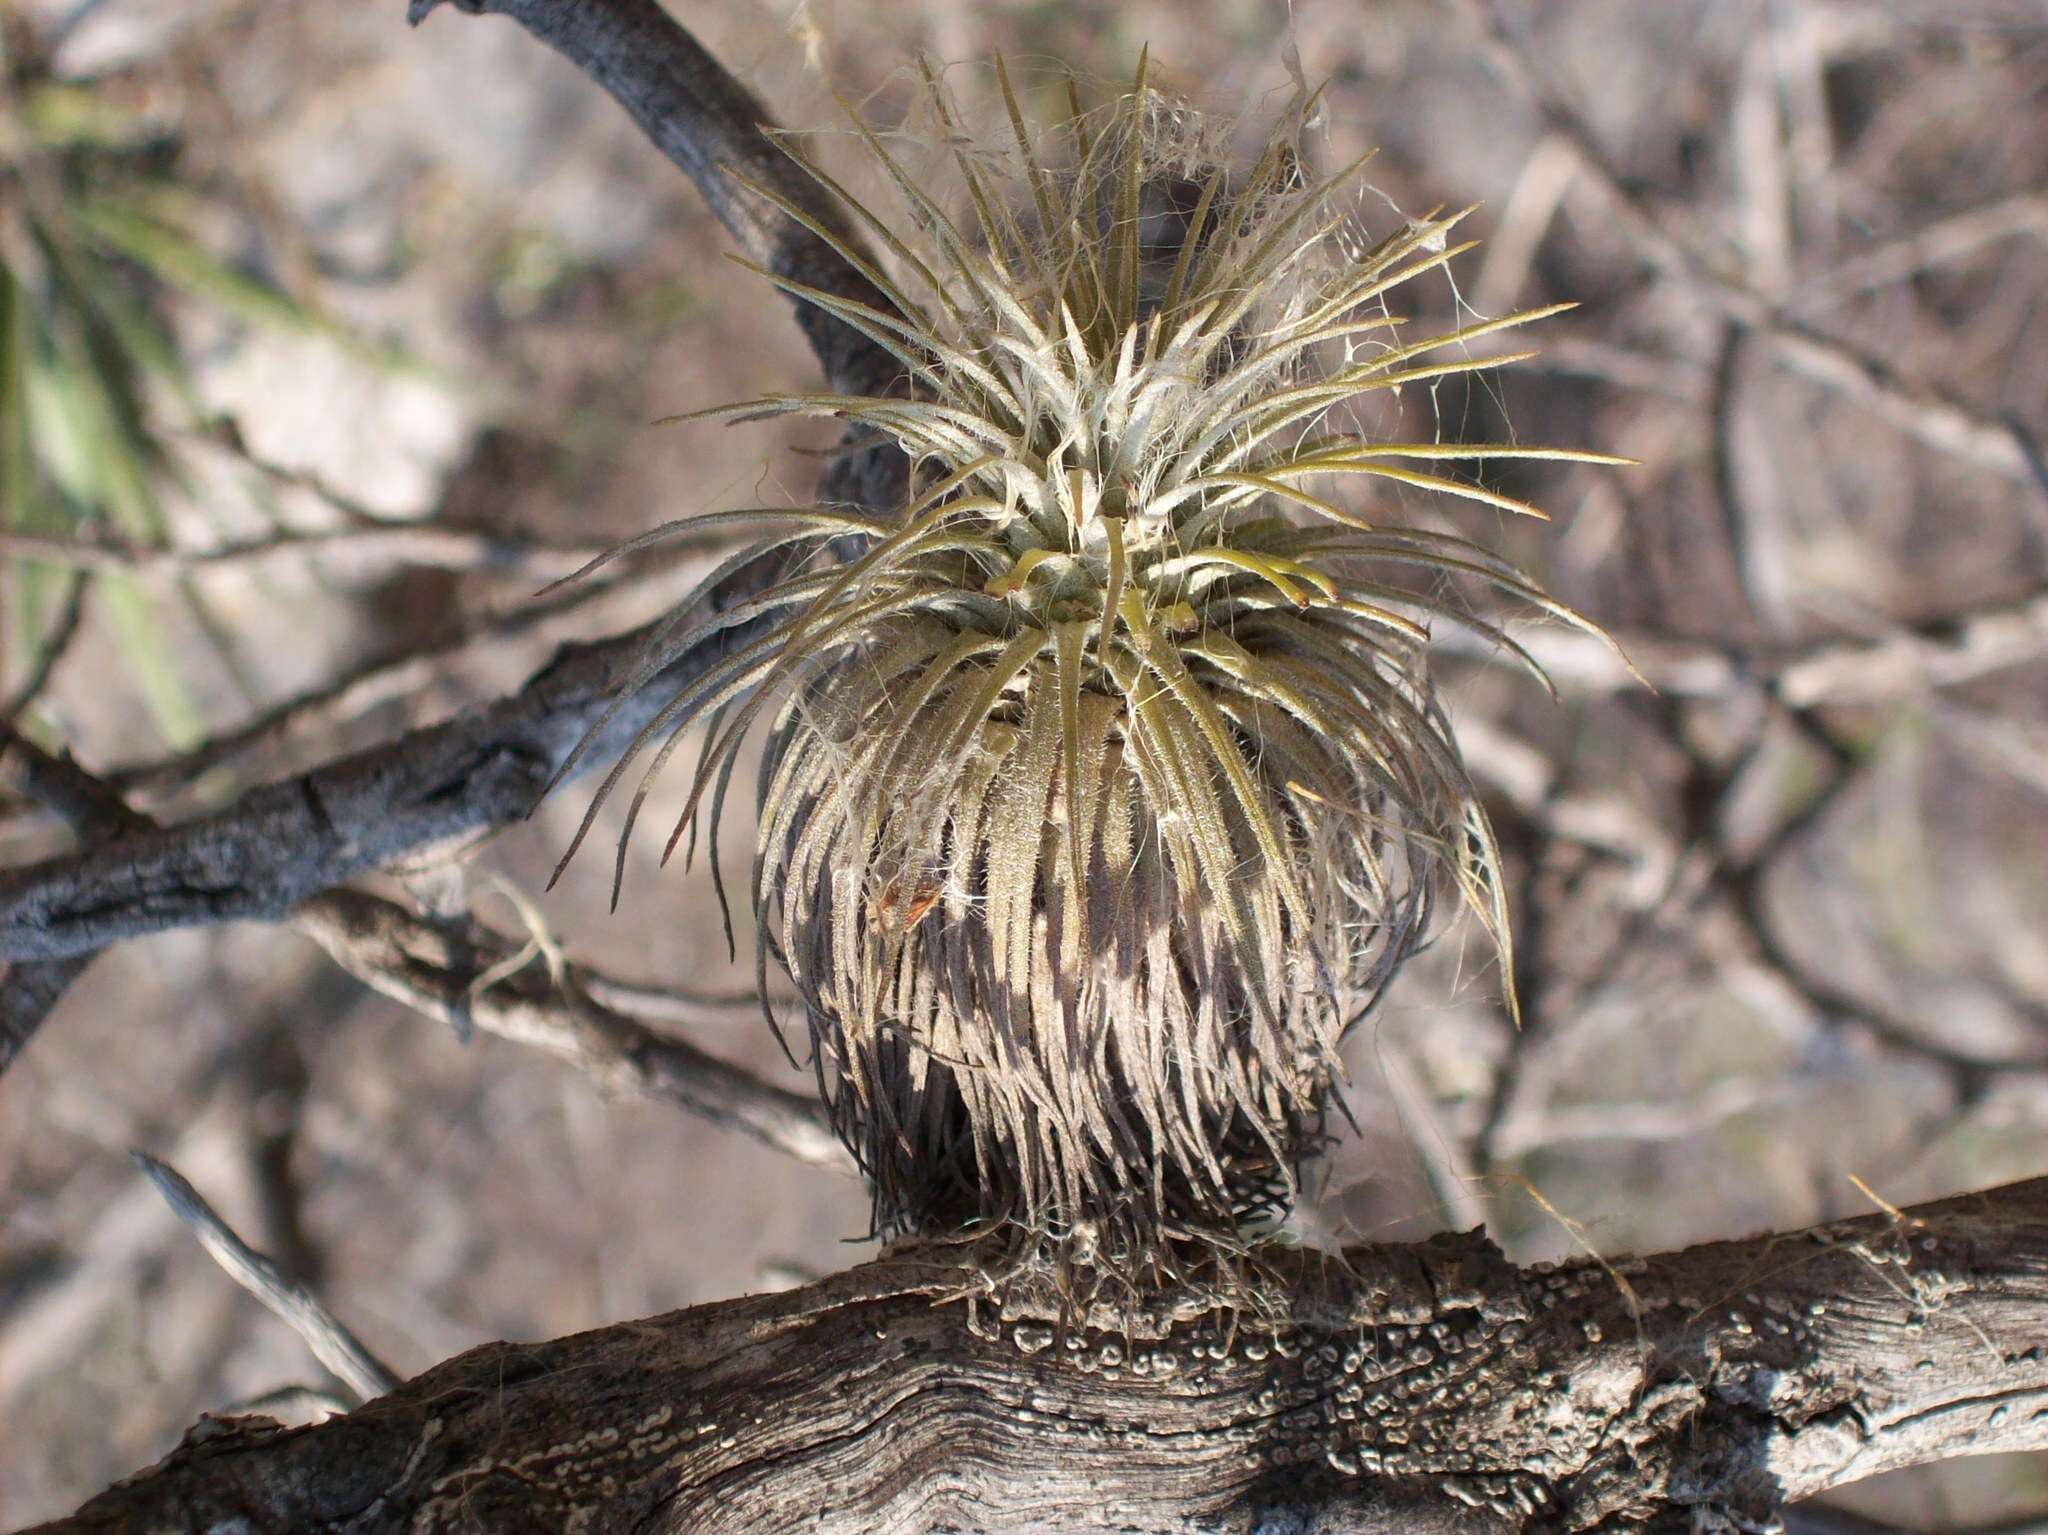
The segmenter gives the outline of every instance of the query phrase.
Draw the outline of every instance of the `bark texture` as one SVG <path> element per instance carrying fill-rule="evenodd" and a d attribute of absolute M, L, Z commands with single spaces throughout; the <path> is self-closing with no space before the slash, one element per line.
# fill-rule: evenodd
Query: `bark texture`
<path fill-rule="evenodd" d="M 1266 1253 L 1256 1285 L 1230 1310 L 1201 1293 L 1165 1294 L 1133 1311 L 1060 1305 L 1048 1281 L 989 1286 L 950 1249 L 915 1248 L 799 1291 L 718 1303 L 543 1344 L 493 1344 L 453 1359 L 348 1416 L 291 1432 L 261 1419 L 204 1420 L 168 1459 L 36 1535 L 429 1531 L 751 1532 L 1348 1531 L 1760 1529 L 1786 1500 L 1920 1461 L 2048 1445 L 2048 1179 L 1899 1212 L 1649 1258 L 1518 1270 L 1477 1233 L 1412 1246 Z"/>

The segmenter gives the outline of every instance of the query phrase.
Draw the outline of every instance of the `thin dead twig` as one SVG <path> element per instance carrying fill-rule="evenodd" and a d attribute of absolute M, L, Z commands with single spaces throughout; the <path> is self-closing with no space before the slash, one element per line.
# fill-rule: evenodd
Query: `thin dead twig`
<path fill-rule="evenodd" d="M 97 841 L 149 829 L 154 823 L 128 806 L 118 792 L 79 766 L 68 753 L 50 754 L 6 725 L 0 725 L 0 783 L 42 804 L 64 819 L 84 841 Z"/>
<path fill-rule="evenodd" d="M 577 970 L 577 984 L 584 995 L 605 1008 L 646 1021 L 686 1025 L 725 1024 L 739 1018 L 760 1019 L 765 1002 L 770 1009 L 801 1008 L 802 1001 L 793 991 L 764 998 L 755 990 L 716 992 L 700 991 L 628 981 L 585 970 Z"/>
<path fill-rule="evenodd" d="M 0 705 L 0 727 L 21 717 L 37 700 L 49 685 L 57 667 L 81 631 L 86 597 L 90 584 L 90 575 L 83 570 L 72 574 L 58 619 L 44 639 L 27 676 L 13 694 Z"/>
<path fill-rule="evenodd" d="M 220 733 L 175 756 L 113 768 L 107 781 L 126 790 L 164 791 L 188 786 L 222 764 L 265 746 L 316 730 L 335 728 L 389 701 L 418 694 L 435 676 L 506 641 L 519 638 L 597 605 L 635 592 L 665 572 L 652 568 L 608 579 L 594 576 L 553 596 L 495 607 L 461 618 L 426 643 L 393 654 L 373 656 L 331 680 L 280 701 L 234 729 Z"/>
<path fill-rule="evenodd" d="M 360 1402 L 370 1400 L 394 1390 L 401 1379 L 381 1363 L 310 1289 L 286 1277 L 272 1260 L 250 1247 L 175 1168 L 138 1149 L 130 1155 L 177 1216 L 227 1274 L 299 1335 L 322 1365 L 353 1391 Z"/>
<path fill-rule="evenodd" d="M 1495 1129 L 1488 1149 L 1496 1161 L 1512 1161 L 1537 1150 L 1593 1141 L 1673 1142 L 1700 1135 L 1737 1116 L 1796 1102 L 1799 1085 L 1796 1078 L 1726 1078 L 1685 1099 L 1614 1100 L 1514 1110 Z"/>
<path fill-rule="evenodd" d="M 374 565 L 399 564 L 415 567 L 551 580 L 566 576 L 605 552 L 610 545 L 551 541 L 541 536 L 428 523 L 356 525 L 310 530 L 284 530 L 260 537 L 198 548 L 91 541 L 21 533 L 0 533 L 0 557 L 93 572 L 117 571 L 139 574 L 229 568 L 289 555 Z"/>
<path fill-rule="evenodd" d="M 577 966 L 510 966 L 518 949 L 476 923 L 440 924 L 412 914 L 394 903 L 357 891 L 333 891 L 307 902 L 292 920 L 350 974 L 379 992 L 456 1028 L 472 1027 L 564 1060 L 606 1089 L 654 1098 L 744 1133 L 807 1164 L 851 1172 L 851 1161 L 816 1098 L 773 1086 L 745 1071 L 593 1000 L 589 992 L 603 985 Z"/>

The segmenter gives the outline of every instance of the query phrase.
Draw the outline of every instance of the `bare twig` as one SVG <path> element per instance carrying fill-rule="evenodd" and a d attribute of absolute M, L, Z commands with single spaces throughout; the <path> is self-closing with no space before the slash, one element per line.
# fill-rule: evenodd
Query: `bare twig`
<path fill-rule="evenodd" d="M 1750 286 L 1724 273 L 1671 233 L 1634 196 L 1580 116 L 1541 79 L 1489 0 L 1460 0 L 1493 70 L 1538 112 L 1547 133 L 1576 152 L 1586 182 L 1600 191 L 1618 228 L 1647 262 L 1735 322 L 1767 335 L 1780 358 L 1797 372 L 1871 408 L 1890 424 L 1932 448 L 2022 484 L 2036 481 L 2025 437 L 2012 424 L 1927 387 L 1901 379 L 1882 360 L 1840 340 L 1817 333 Z"/>
<path fill-rule="evenodd" d="M 178 572 L 245 565 L 280 556 L 313 556 L 328 564 L 343 559 L 355 564 L 407 566 L 551 580 L 566 576 L 605 551 L 608 545 L 558 542 L 534 535 L 457 527 L 439 521 L 413 524 L 354 525 L 312 530 L 283 530 L 260 537 L 199 548 L 89 541 L 46 535 L 0 532 L 0 557 L 70 568 L 77 571 Z"/>
<path fill-rule="evenodd" d="M 1637 396 L 1656 396 L 1687 405 L 1700 405 L 1708 396 L 1709 372 L 1687 358 L 1661 355 L 1602 338 L 1588 332 L 1552 327 L 1539 350 L 1520 358 L 1503 353 L 1503 367 L 1541 375 L 1592 379 Z"/>
<path fill-rule="evenodd" d="M 801 1009 L 802 1001 L 792 990 L 765 998 L 756 990 L 709 992 L 632 982 L 587 971 L 578 971 L 578 985 L 587 997 L 606 1008 L 646 1021 L 687 1025 L 724 1024 L 741 1017 L 761 1019 L 764 1003 L 771 1009 Z"/>
<path fill-rule="evenodd" d="M 154 824 L 128 806 L 116 791 L 82 768 L 68 754 L 52 755 L 4 725 L 0 725 L 0 783 L 46 806 L 68 823 L 83 841 L 99 841 L 148 829 Z"/>
<path fill-rule="evenodd" d="M 13 694 L 0 704 L 0 727 L 19 718 L 39 698 L 81 629 L 86 595 L 90 585 L 90 577 L 85 571 L 76 571 L 72 576 L 57 621 L 44 639 L 27 675 Z"/>
<path fill-rule="evenodd" d="M 183 1176 L 171 1166 L 138 1149 L 130 1155 L 178 1217 L 226 1273 L 301 1337 L 320 1363 L 351 1389 L 359 1400 L 370 1400 L 394 1390 L 399 1381 L 310 1290 L 285 1276 L 271 1260 L 247 1245 Z"/>
<path fill-rule="evenodd" d="M 1730 1118 L 1797 1101 L 1802 1085 L 1795 1076 L 1770 1078 L 1739 1077 L 1722 1080 L 1688 1098 L 1609 1101 L 1513 1110 L 1501 1120 L 1488 1141 L 1492 1159 L 1511 1162 L 1535 1150 L 1591 1141 L 1667 1142 L 1699 1137 Z"/>
<path fill-rule="evenodd" d="M 123 789 L 167 790 L 187 786 L 226 762 L 267 745 L 340 725 L 392 700 L 416 695 L 445 670 L 502 644 L 643 588 L 653 573 L 632 573 L 610 580 L 595 576 L 549 597 L 490 608 L 458 619 L 440 634 L 392 654 L 371 656 L 338 676 L 274 704 L 239 726 L 219 733 L 174 756 L 115 768 L 106 775 L 109 782 Z"/>
<path fill-rule="evenodd" d="M 606 1089 L 655 1098 L 744 1133 L 805 1163 L 850 1172 L 851 1161 L 816 1097 L 776 1087 L 691 1045 L 593 1001 L 586 987 L 587 973 L 574 966 L 508 965 L 515 948 L 474 923 L 435 924 L 377 896 L 337 890 L 311 900 L 294 915 L 294 924 L 323 947 L 344 969 L 375 990 L 457 1028 L 473 1027 L 564 1060 Z"/>
<path fill-rule="evenodd" d="M 1500 213 L 1497 225 L 1485 248 L 1479 271 L 1472 285 L 1472 304 L 1481 313 L 1504 313 L 1514 304 L 1536 261 L 1543 240 L 1556 215 L 1579 160 L 1570 143 L 1545 136 L 1530 151 Z M 1554 330 L 1545 340 L 1545 351 L 1554 350 L 1557 338 Z"/>

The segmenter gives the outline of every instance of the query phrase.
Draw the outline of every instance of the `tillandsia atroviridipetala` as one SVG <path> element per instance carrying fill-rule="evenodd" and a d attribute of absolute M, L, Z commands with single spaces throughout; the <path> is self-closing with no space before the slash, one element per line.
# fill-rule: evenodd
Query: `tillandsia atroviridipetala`
<path fill-rule="evenodd" d="M 1472 478 L 1421 466 L 1514 458 L 1620 463 L 1603 453 L 1512 444 L 1380 440 L 1360 423 L 1363 398 L 1514 360 L 1465 354 L 1461 345 L 1568 307 L 1530 309 L 1407 340 L 1386 296 L 1470 248 L 1449 238 L 1470 210 L 1413 220 L 1370 242 L 1353 212 L 1363 160 L 1316 180 L 1301 153 L 1314 99 L 1295 104 L 1241 174 L 1227 169 L 1229 127 L 1138 79 L 1109 106 L 1035 128 L 998 60 L 999 130 L 977 136 L 938 71 L 922 70 L 923 106 L 958 195 L 943 194 L 850 111 L 854 132 L 909 215 L 901 228 L 865 205 L 791 139 L 781 145 L 887 253 L 886 268 L 769 186 L 747 185 L 836 249 L 887 301 L 875 308 L 762 269 L 762 278 L 838 318 L 901 363 L 901 395 L 776 394 L 696 414 L 836 416 L 898 445 L 913 466 L 907 502 L 888 516 L 830 506 L 751 509 L 683 519 L 634 543 L 738 521 L 772 526 L 705 583 L 779 554 L 781 578 L 715 616 L 673 624 L 648 648 L 639 681 L 722 631 L 748 634 L 663 707 L 613 769 L 578 833 L 642 752 L 654 751 L 632 809 L 692 726 L 705 735 L 673 847 L 706 809 L 715 826 L 748 731 L 765 723 L 752 894 L 762 955 L 784 965 L 806 1004 L 821 1084 L 839 1129 L 872 1182 L 878 1231 L 1003 1229 L 1126 1273 L 1167 1264 L 1178 1242 L 1226 1248 L 1246 1223 L 1289 1207 L 1303 1158 L 1322 1144 L 1341 1038 L 1423 940 L 1446 890 L 1477 914 L 1512 974 L 1497 846 L 1430 680 L 1429 622 L 1455 621 L 1541 669 L 1470 597 L 1479 591 L 1599 635 L 1600 631 L 1485 546 L 1328 488 L 1360 480 L 1516 514 L 1542 513 Z"/>

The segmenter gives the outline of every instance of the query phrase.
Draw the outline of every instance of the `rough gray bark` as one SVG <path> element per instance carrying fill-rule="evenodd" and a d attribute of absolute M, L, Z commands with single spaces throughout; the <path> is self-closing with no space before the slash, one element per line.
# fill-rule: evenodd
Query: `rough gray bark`
<path fill-rule="evenodd" d="M 1517 1270 L 1478 1233 L 1407 1247 L 1268 1252 L 1252 1299 L 1232 1312 L 1195 1293 L 1161 1295 L 1135 1314 L 1061 1315 L 1048 1287 L 1016 1284 L 993 1298 L 950 1248 L 913 1249 L 796 1292 L 724 1302 L 546 1343 L 489 1345 L 449 1361 L 346 1417 L 287 1433 L 265 1420 L 204 1421 L 168 1459 L 39 1532 L 508 1531 L 881 1532 L 1061 1530 L 1390 1532 L 1762 1528 L 1784 1501 L 1923 1460 L 2048 1446 L 2048 1179 L 1898 1212 L 1639 1260 Z"/>
<path fill-rule="evenodd" d="M 68 755 L 52 757 L 18 734 L 0 715 L 0 783 L 50 807 L 69 824 L 86 847 L 101 845 L 150 829 L 154 823 L 131 809 L 117 792 L 78 768 Z M 98 951 L 90 948 L 58 959 L 13 963 L 0 978 L 0 1073 L 12 1063 L 71 986 L 90 966 Z"/>
<path fill-rule="evenodd" d="M 318 894 L 291 914 L 291 921 L 358 981 L 465 1034 L 474 1027 L 571 1063 L 605 1090 L 653 1097 L 754 1138 L 803 1162 L 849 1174 L 855 1169 L 818 1098 L 777 1087 L 678 1038 L 604 1005 L 592 994 L 608 984 L 534 937 L 523 952 L 471 920 L 432 921 L 365 891 L 337 890 Z M 153 823 L 129 808 L 118 792 L 65 756 L 52 756 L 0 724 L 0 780 L 60 813 L 88 844 L 145 830 Z M 8 1007 L 16 987 L 41 989 L 52 1006 L 88 957 L 18 964 L 0 982 L 0 1067 L 25 1043 L 42 1014 L 18 1015 Z"/>
<path fill-rule="evenodd" d="M 119 843 L 0 874 L 0 957 L 12 961 L 62 958 L 166 928 L 247 919 L 277 920 L 309 896 L 436 843 L 526 815 L 558 762 L 603 709 L 609 683 L 629 669 L 647 632 L 566 648 L 518 694 L 247 794 L 215 815 L 138 834 Z M 618 733 L 634 729 L 655 706 L 620 711 Z"/>

